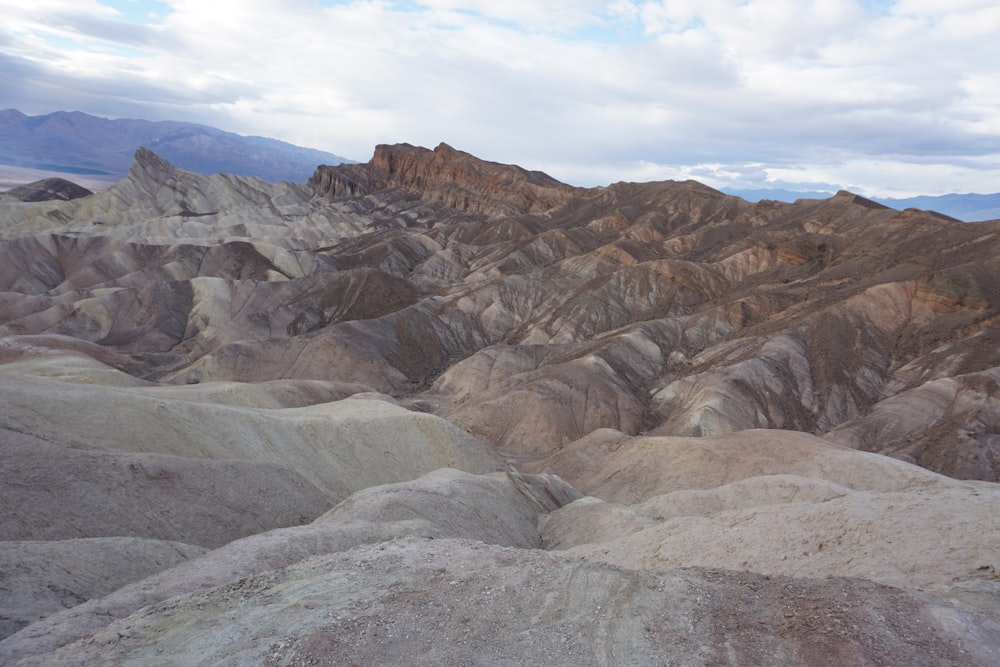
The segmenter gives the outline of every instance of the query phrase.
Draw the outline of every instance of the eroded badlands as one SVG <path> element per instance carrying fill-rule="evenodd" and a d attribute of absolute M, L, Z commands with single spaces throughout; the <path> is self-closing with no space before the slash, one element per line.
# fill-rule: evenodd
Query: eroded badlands
<path fill-rule="evenodd" d="M 21 665 L 168 664 L 963 665 L 1000 665 L 1000 222 L 964 224 L 927 211 L 893 211 L 845 191 L 829 199 L 751 204 L 694 182 L 626 183 L 581 190 L 519 167 L 488 163 L 444 145 L 434 149 L 380 145 L 369 164 L 320 167 L 307 185 L 189 174 L 142 148 L 128 177 L 109 190 L 67 201 L 0 201 L 0 591 L 0 663 Z"/>

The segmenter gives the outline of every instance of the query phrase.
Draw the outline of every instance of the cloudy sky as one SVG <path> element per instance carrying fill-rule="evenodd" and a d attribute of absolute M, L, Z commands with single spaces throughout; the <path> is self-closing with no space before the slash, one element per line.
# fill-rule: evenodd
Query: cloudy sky
<path fill-rule="evenodd" d="M 848 189 L 874 196 L 1000 191 L 1000 4 L 994 0 L 209 0 L 0 0 L 0 106 L 34 114 L 73 109 L 103 116 L 201 122 L 234 132 L 273 137 L 366 161 L 377 143 L 407 142 L 432 147 L 442 141 L 486 159 L 540 169 L 575 185 L 600 185 L 619 180 L 693 179 L 727 188 Z"/>

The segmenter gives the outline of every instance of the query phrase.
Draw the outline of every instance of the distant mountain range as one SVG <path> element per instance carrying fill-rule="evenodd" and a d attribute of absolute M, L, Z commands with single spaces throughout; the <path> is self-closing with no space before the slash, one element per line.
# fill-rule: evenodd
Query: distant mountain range
<path fill-rule="evenodd" d="M 0 188 L 35 181 L 49 175 L 74 176 L 86 186 L 104 188 L 126 176 L 136 151 L 141 145 L 149 148 L 175 166 L 202 175 L 223 173 L 258 177 L 270 182 L 285 181 L 304 183 L 313 175 L 317 166 L 356 162 L 339 155 L 263 137 L 241 135 L 194 123 L 132 119 L 107 119 L 76 111 L 29 116 L 15 109 L 0 110 L 0 164 L 34 171 L 19 179 L 0 179 Z M 951 194 L 900 199 L 871 197 L 875 201 L 896 209 L 916 208 L 935 211 L 966 222 L 1000 219 L 1000 193 L 990 194 Z M 764 199 L 791 202 L 801 199 L 827 199 L 835 192 L 776 189 L 723 189 L 727 193 L 754 202 Z"/>
<path fill-rule="evenodd" d="M 902 199 L 882 198 L 874 199 L 879 202 L 897 209 L 913 208 L 936 211 L 967 222 L 1000 219 L 1000 193 L 992 194 L 949 194 L 937 196 L 920 196 Z"/>
<path fill-rule="evenodd" d="M 203 125 L 183 122 L 101 118 L 80 112 L 57 112 L 45 115 L 29 116 L 15 109 L 0 110 L 0 164 L 49 172 L 87 176 L 107 176 L 109 181 L 119 180 L 127 174 L 136 151 L 141 145 L 149 148 L 183 169 L 202 174 L 226 173 L 247 176 L 256 176 L 268 181 L 305 182 L 320 164 L 333 165 L 351 161 L 335 154 L 263 137 L 244 136 Z"/>
<path fill-rule="evenodd" d="M 1000 193 L 992 194 L 949 194 L 937 196 L 920 196 L 908 198 L 889 198 L 871 197 L 872 200 L 898 210 L 913 208 L 934 211 L 967 222 L 1000 219 Z M 729 189 L 723 188 L 724 192 L 754 202 L 766 199 L 792 203 L 800 199 L 825 199 L 833 196 L 835 192 L 817 191 L 795 191 L 783 189 Z"/>

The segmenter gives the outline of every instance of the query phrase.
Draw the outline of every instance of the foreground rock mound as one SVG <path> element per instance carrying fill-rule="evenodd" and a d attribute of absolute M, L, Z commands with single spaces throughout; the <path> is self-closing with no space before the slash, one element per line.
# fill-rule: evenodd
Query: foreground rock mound
<path fill-rule="evenodd" d="M 997 622 L 978 613 L 958 610 L 933 597 L 846 578 L 819 582 L 697 569 L 668 572 L 637 572 L 532 552 L 463 541 L 411 538 L 304 561 L 293 567 L 147 608 L 84 641 L 19 664 L 27 665 L 65 665 L 94 661 L 140 664 L 166 654 L 179 663 L 206 662 L 277 665 L 315 663 L 405 665 L 477 664 L 511 665 L 530 663 L 593 665 L 634 664 L 832 664 L 988 665 L 1000 658 Z M 740 622 L 739 617 L 755 619 L 751 626 Z"/>
<path fill-rule="evenodd" d="M 341 503 L 311 525 L 278 529 L 235 541 L 220 548 L 107 595 L 53 615 L 0 643 L 0 657 L 11 659 L 46 652 L 102 629 L 112 620 L 127 617 L 141 608 L 178 596 L 234 584 L 246 578 L 283 568 L 313 556 L 345 551 L 360 545 L 378 543 L 414 535 L 432 539 L 457 538 L 528 549 L 541 545 L 540 517 L 580 497 L 578 493 L 558 478 L 517 474 L 477 476 L 454 470 L 440 470 L 413 481 L 370 488 Z M 12 578 L 11 586 L 30 586 L 39 579 L 44 586 L 51 582 L 34 571 L 31 578 Z"/>
<path fill-rule="evenodd" d="M 238 662 L 350 661 L 395 664 L 459 664 L 476 656 L 492 665 L 537 658 L 553 664 L 718 664 L 827 664 L 830 654 L 849 662 L 988 665 L 1000 654 L 1000 625 L 994 611 L 1000 590 L 996 566 L 1000 490 L 994 484 L 959 482 L 886 457 L 849 450 L 802 434 L 752 432 L 749 437 L 616 439 L 605 432 L 588 453 L 604 496 L 637 491 L 629 504 L 582 496 L 558 476 L 516 474 L 475 475 L 444 469 L 412 481 L 361 490 L 309 525 L 283 528 L 238 540 L 107 595 L 53 615 L 0 642 L 0 656 L 30 664 L 71 664 L 114 637 L 114 660 L 141 663 L 158 651 L 183 662 L 195 651 Z M 654 459 L 649 446 L 671 447 L 659 472 L 643 462 Z"/>

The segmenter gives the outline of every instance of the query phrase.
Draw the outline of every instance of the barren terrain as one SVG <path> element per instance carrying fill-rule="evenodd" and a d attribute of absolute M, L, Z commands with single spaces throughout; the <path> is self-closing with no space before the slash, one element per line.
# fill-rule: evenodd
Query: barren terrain
<path fill-rule="evenodd" d="M 995 665 L 1000 656 L 1000 221 L 967 224 L 918 210 L 895 211 L 845 191 L 825 200 L 749 203 L 694 182 L 624 183 L 583 190 L 516 166 L 488 163 L 443 144 L 434 149 L 380 145 L 368 164 L 319 167 L 308 184 L 275 183 L 228 175 L 198 177 L 141 148 L 127 177 L 107 190 L 70 200 L 0 201 L 0 563 L 0 663 L 32 665 L 131 664 L 588 664 Z"/>

